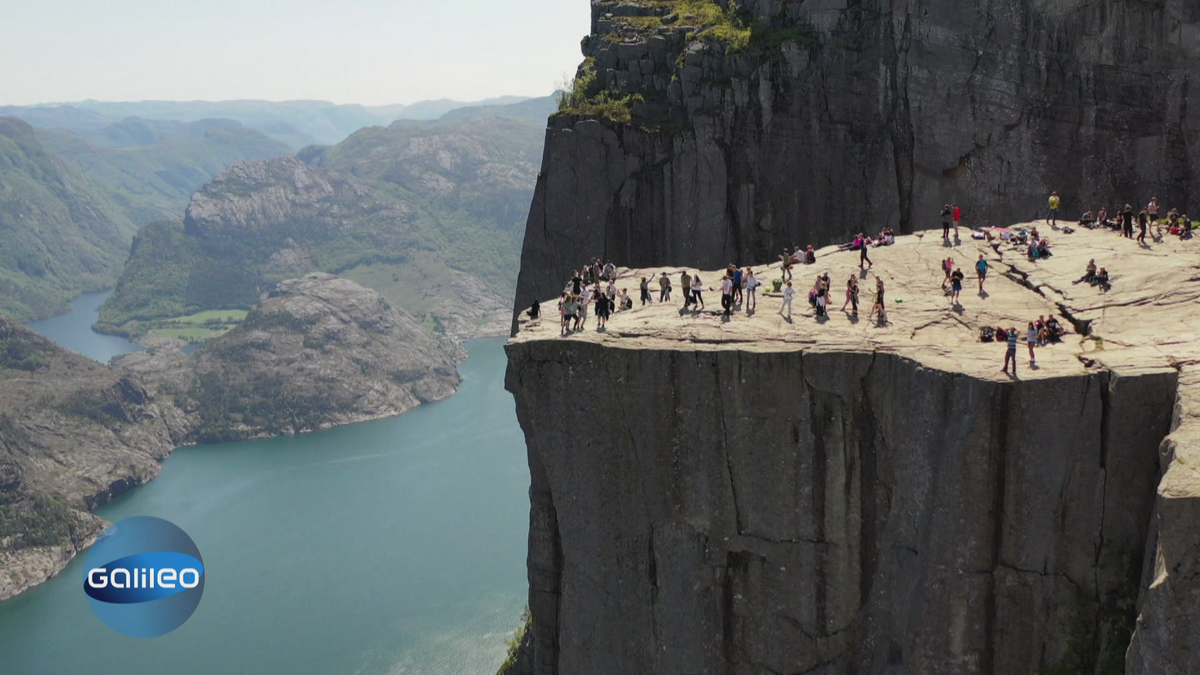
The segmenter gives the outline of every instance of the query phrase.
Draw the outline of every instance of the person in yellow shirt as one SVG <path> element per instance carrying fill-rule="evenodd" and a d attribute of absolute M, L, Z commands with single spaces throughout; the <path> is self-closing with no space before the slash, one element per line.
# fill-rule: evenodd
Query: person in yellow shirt
<path fill-rule="evenodd" d="M 1047 221 L 1052 227 L 1055 227 L 1057 222 L 1057 218 L 1060 201 L 1059 197 L 1056 192 L 1052 192 L 1048 201 L 1049 211 Z"/>

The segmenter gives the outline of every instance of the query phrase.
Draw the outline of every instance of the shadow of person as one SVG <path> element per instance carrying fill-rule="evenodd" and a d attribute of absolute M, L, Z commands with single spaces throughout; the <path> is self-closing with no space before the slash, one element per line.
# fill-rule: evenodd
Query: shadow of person
<path fill-rule="evenodd" d="M 815 321 L 820 324 L 824 324 L 828 322 L 829 318 L 827 314 L 822 314 L 815 317 Z"/>
<path fill-rule="evenodd" d="M 781 315 L 782 320 L 790 324 L 794 323 L 793 322 L 793 319 L 789 316 L 787 316 Z"/>
<path fill-rule="evenodd" d="M 942 243 L 943 247 L 945 248 L 949 248 L 953 246 L 953 242 L 948 238 L 943 238 Z"/>
<path fill-rule="evenodd" d="M 746 317 L 750 317 L 754 316 L 756 312 L 756 308 L 750 308 L 745 311 Z"/>
<path fill-rule="evenodd" d="M 983 299 L 990 297 L 990 294 L 985 290 L 980 290 L 978 294 L 979 297 Z"/>
<path fill-rule="evenodd" d="M 851 324 L 855 324 L 859 323 L 859 318 L 857 314 L 853 313 L 847 313 L 848 319 Z"/>
<path fill-rule="evenodd" d="M 952 307 L 952 311 L 958 314 L 962 315 L 964 312 L 964 308 L 960 303 L 956 301 Z"/>
<path fill-rule="evenodd" d="M 732 317 L 728 314 L 722 313 L 721 316 L 721 321 L 722 323 L 726 323 L 730 322 L 731 318 Z"/>
<path fill-rule="evenodd" d="M 870 269 L 865 268 L 861 269 L 859 274 L 861 280 L 867 278 Z"/>

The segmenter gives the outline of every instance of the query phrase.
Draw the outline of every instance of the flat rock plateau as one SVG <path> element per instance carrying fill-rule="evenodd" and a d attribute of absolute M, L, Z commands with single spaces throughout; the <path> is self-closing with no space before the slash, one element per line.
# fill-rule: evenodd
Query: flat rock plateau
<path fill-rule="evenodd" d="M 821 248 L 815 264 L 795 266 L 793 317 L 781 317 L 779 294 L 761 292 L 756 313 L 740 308 L 726 321 L 720 314 L 719 272 L 704 272 L 706 312 L 681 312 L 678 266 L 622 271 L 619 285 L 636 298 L 639 278 L 667 271 L 676 287 L 673 301 L 615 313 L 606 327 L 560 336 L 554 299 L 544 300 L 542 320 L 522 319 L 510 344 L 508 381 L 528 443 L 532 480 L 529 566 L 534 673 L 889 673 L 1200 673 L 1200 431 L 1200 313 L 1200 243 L 1169 237 L 1142 247 L 1107 230 L 1063 232 L 1038 222 L 1008 229 L 1038 228 L 1052 240 L 1053 257 L 1031 261 L 1020 248 L 971 239 L 947 243 L 938 229 L 899 237 L 894 245 L 869 250 L 874 266 L 860 273 L 858 252 Z M 1017 377 L 1000 372 L 1006 347 L 979 339 L 982 326 L 1016 327 L 1022 336 Z M 1031 368 L 1024 340 L 1026 324 L 1053 315 L 1068 331 L 1062 342 L 1038 348 Z M 827 269 L 833 281 L 830 316 L 817 319 L 804 299 L 815 277 Z M 968 275 L 957 307 L 941 288 L 946 256 Z M 1078 282 L 1091 258 L 1112 274 L 1110 290 Z M 861 279 L 860 316 L 839 311 L 852 273 Z M 886 281 L 886 321 L 868 318 L 877 277 Z M 982 253 L 992 268 L 979 293 L 973 265 Z M 780 273 L 777 264 L 752 267 L 768 289 Z"/>

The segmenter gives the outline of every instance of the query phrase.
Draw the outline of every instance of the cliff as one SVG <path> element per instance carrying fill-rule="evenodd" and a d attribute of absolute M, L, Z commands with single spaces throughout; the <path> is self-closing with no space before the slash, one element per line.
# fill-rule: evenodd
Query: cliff
<path fill-rule="evenodd" d="M 778 295 L 762 297 L 756 314 L 679 313 L 680 301 L 616 314 L 603 333 L 592 329 L 560 338 L 556 320 L 524 322 L 510 344 L 508 381 L 528 444 L 532 480 L 529 572 L 535 673 L 1048 673 L 1190 673 L 1200 671 L 1195 555 L 1200 519 L 1194 444 L 1196 324 L 1190 305 L 1199 294 L 1196 244 L 1171 240 L 1142 249 L 1105 231 L 1055 235 L 1055 256 L 1035 263 L 1007 245 L 996 251 L 972 239 L 950 248 L 934 232 L 900 238 L 895 246 L 873 250 L 874 269 L 862 274 L 863 313 L 815 319 L 802 299 L 813 275 L 828 268 L 838 290 L 858 268 L 857 253 L 822 249 L 816 266 L 797 268 L 798 305 L 791 322 L 780 316 Z M 979 340 L 980 326 L 1023 326 L 1040 315 L 1055 316 L 1070 331 L 1061 343 L 1038 350 L 1034 369 L 1022 343 L 1016 379 L 999 372 L 1005 347 Z M 967 267 L 982 253 L 992 261 L 992 275 L 980 295 L 971 278 L 957 307 L 940 290 L 940 260 L 950 254 Z M 1111 291 L 1072 282 L 1092 257 L 1115 275 Z M 887 281 L 887 322 L 866 318 L 875 275 Z M 626 272 L 623 283 L 633 290 L 637 278 L 660 267 Z M 754 268 L 768 282 L 779 271 Z M 714 286 L 718 273 L 701 273 Z"/>
<path fill-rule="evenodd" d="M 289 434 L 399 414 L 419 404 L 452 396 L 461 380 L 456 367 L 465 352 L 450 341 L 436 339 L 410 315 L 396 309 L 374 291 L 325 273 L 283 282 L 235 328 L 190 356 L 169 345 L 127 355 L 107 367 L 65 350 L 25 328 L 0 318 L 0 602 L 56 575 L 108 525 L 88 512 L 158 475 L 161 463 L 177 445 Z"/>
<path fill-rule="evenodd" d="M 882 0 L 751 0 L 735 4 L 723 0 L 592 1 L 592 32 L 582 43 L 584 57 L 565 110 L 551 119 L 523 251 L 516 307 L 552 293 L 564 272 L 598 255 L 639 267 L 687 263 L 705 268 L 773 259 L 783 246 L 833 243 L 860 229 L 893 225 L 901 233 L 934 226 L 942 203 L 958 202 L 969 225 L 1015 222 L 1040 215 L 1050 190 L 1059 191 L 1066 214 L 1113 206 L 1114 194 L 1186 205 L 1192 199 L 1199 154 L 1193 138 L 1200 125 L 1187 97 L 1200 54 L 1200 8 L 1183 0 L 1153 2 L 1052 0 L 895 2 Z"/>

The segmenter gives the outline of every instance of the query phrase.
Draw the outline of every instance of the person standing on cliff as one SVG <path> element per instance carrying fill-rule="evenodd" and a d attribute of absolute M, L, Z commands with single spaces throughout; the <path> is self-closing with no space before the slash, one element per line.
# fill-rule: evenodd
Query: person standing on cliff
<path fill-rule="evenodd" d="M 683 309 L 686 311 L 691 305 L 693 301 L 691 293 L 691 283 L 692 279 L 687 270 L 683 270 L 680 277 L 681 287 L 685 302 Z"/>
<path fill-rule="evenodd" d="M 743 281 L 744 275 L 742 269 L 736 266 L 732 266 L 733 302 L 739 305 L 744 303 L 743 290 Z"/>
<path fill-rule="evenodd" d="M 853 274 L 848 277 L 846 292 L 846 299 L 840 311 L 845 311 L 847 306 L 852 304 L 853 310 L 852 315 L 857 317 L 858 311 L 858 302 L 859 288 L 857 275 Z"/>
<path fill-rule="evenodd" d="M 572 295 L 579 295 L 581 291 L 581 287 L 583 279 L 578 271 L 573 271 L 570 282 L 572 286 Z"/>
<path fill-rule="evenodd" d="M 691 287 L 692 297 L 692 303 L 695 311 L 703 311 L 705 307 L 702 294 L 704 289 L 703 284 L 699 276 L 699 272 L 696 275 L 692 277 Z"/>
<path fill-rule="evenodd" d="M 727 272 L 723 277 L 721 281 L 721 290 L 722 294 L 721 303 L 723 309 L 723 313 L 726 318 L 731 315 L 733 304 L 733 282 L 731 274 Z"/>
<path fill-rule="evenodd" d="M 1011 362 L 1012 366 L 1012 376 L 1016 377 L 1017 360 L 1016 356 L 1018 337 L 1015 327 L 1010 327 L 1006 333 L 1006 341 L 1007 345 L 1004 365 L 1001 372 L 1008 372 L 1009 363 Z"/>
<path fill-rule="evenodd" d="M 951 206 L 949 204 L 945 204 L 942 209 L 940 214 L 943 228 L 943 240 L 949 240 L 950 235 L 952 212 Z"/>
<path fill-rule="evenodd" d="M 748 313 L 756 310 L 756 290 L 760 283 L 754 275 L 753 269 L 747 269 L 745 278 L 743 284 L 746 290 L 746 307 Z"/>
<path fill-rule="evenodd" d="M 979 288 L 979 293 L 983 295 L 983 285 L 987 275 L 989 267 L 989 264 L 981 253 L 975 265 L 977 272 Z"/>
<path fill-rule="evenodd" d="M 1144 246 L 1148 225 L 1148 212 L 1144 208 L 1138 215 L 1139 233 L 1136 241 L 1140 244 Z"/>
<path fill-rule="evenodd" d="M 1036 366 L 1035 357 L 1035 346 L 1037 345 L 1039 337 L 1039 332 L 1033 322 L 1029 322 L 1027 332 L 1027 344 L 1030 360 L 1030 367 L 1032 368 Z M 1014 366 L 1014 373 L 1015 371 L 1015 364 Z"/>
<path fill-rule="evenodd" d="M 883 322 L 886 311 L 885 302 L 885 288 L 883 279 L 876 276 L 877 284 L 875 300 L 869 318 L 872 318 L 878 312 L 880 322 Z"/>
<path fill-rule="evenodd" d="M 870 242 L 870 238 L 864 233 L 861 234 L 862 241 L 860 249 L 860 270 L 863 269 L 864 262 L 869 267 L 873 267 L 873 263 L 869 258 L 867 253 Z"/>
<path fill-rule="evenodd" d="M 1155 197 L 1151 199 L 1146 208 L 1150 222 L 1155 228 L 1155 234 L 1156 240 L 1161 239 L 1161 230 L 1158 225 L 1159 213 L 1159 207 L 1157 198 Z"/>
<path fill-rule="evenodd" d="M 1052 192 L 1048 200 L 1048 212 L 1047 223 L 1053 228 L 1057 226 L 1057 220 L 1060 203 L 1060 199 L 1056 192 Z"/>
<path fill-rule="evenodd" d="M 589 288 L 585 286 L 578 298 L 578 314 L 575 329 L 580 330 L 585 329 L 588 316 L 588 311 L 592 298 L 591 293 Z"/>
<path fill-rule="evenodd" d="M 652 301 L 649 290 L 649 284 L 648 277 L 643 277 L 640 283 L 641 301 L 641 305 L 643 306 Z"/>
<path fill-rule="evenodd" d="M 670 295 L 672 288 L 670 279 L 664 270 L 660 275 L 658 282 L 660 289 L 660 303 L 670 301 Z"/>
<path fill-rule="evenodd" d="M 791 271 L 793 258 L 786 248 L 780 256 L 781 264 L 781 277 L 785 280 L 792 280 L 792 275 Z"/>
<path fill-rule="evenodd" d="M 791 281 L 788 281 L 783 293 L 783 302 L 779 314 L 784 316 L 784 311 L 786 308 L 786 318 L 790 320 L 792 312 L 792 303 L 794 298 L 795 292 Z"/>
<path fill-rule="evenodd" d="M 1122 236 L 1125 238 L 1133 238 L 1133 220 L 1134 216 L 1132 208 L 1129 204 L 1126 204 L 1121 212 L 1122 230 Z"/>
<path fill-rule="evenodd" d="M 959 239 L 959 227 L 962 216 L 962 209 L 957 204 L 953 204 L 952 209 L 953 227 L 955 239 Z"/>

